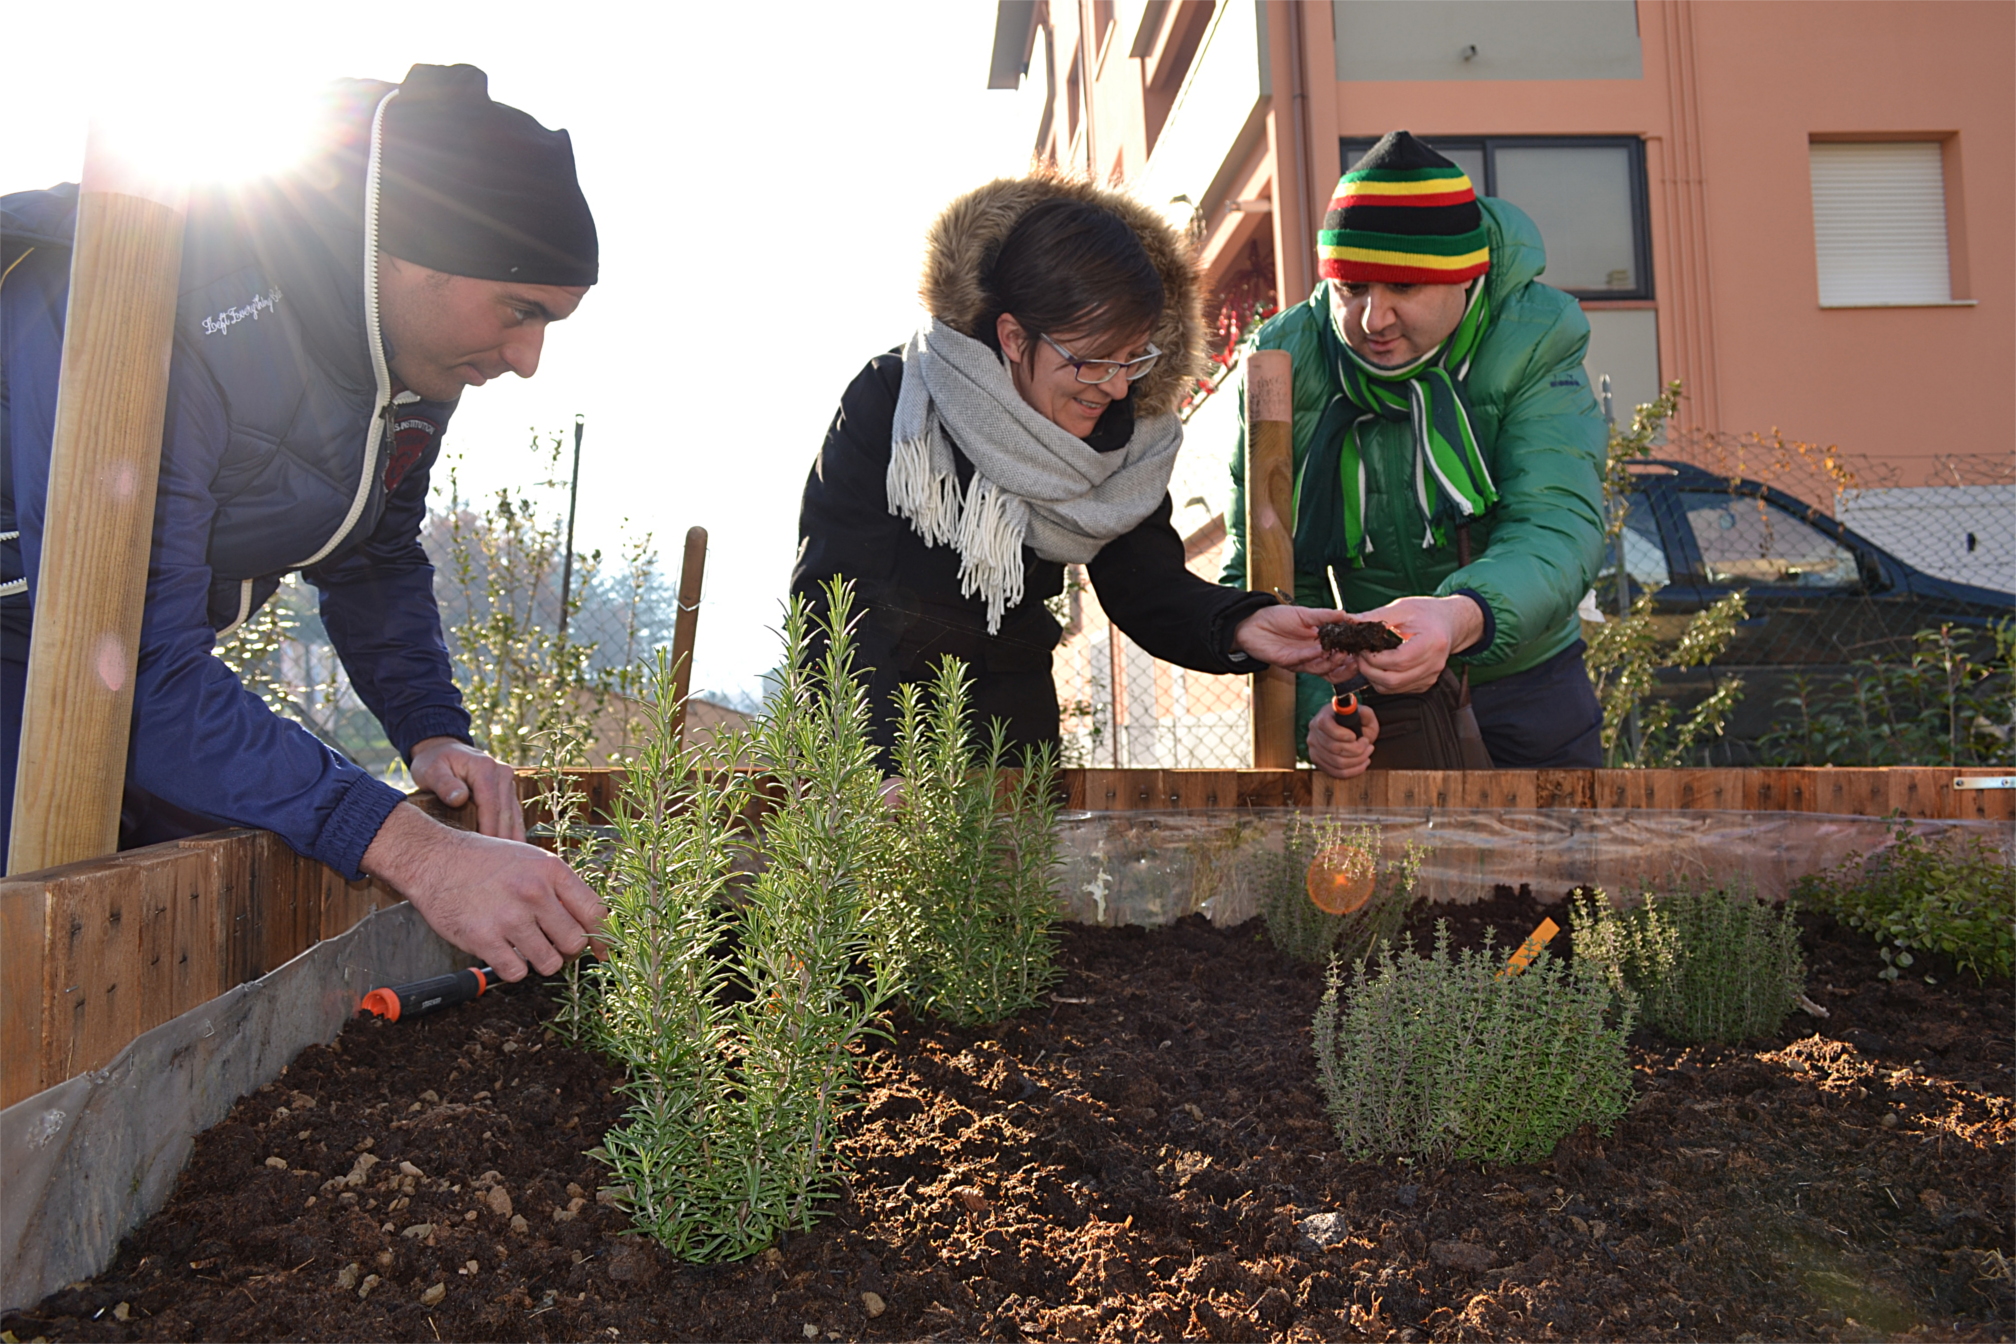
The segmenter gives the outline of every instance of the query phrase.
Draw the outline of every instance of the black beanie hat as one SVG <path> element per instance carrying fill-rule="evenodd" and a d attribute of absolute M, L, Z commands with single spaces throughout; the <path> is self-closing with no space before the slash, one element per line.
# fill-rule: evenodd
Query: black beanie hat
<path fill-rule="evenodd" d="M 385 108 L 381 151 L 380 246 L 388 254 L 430 269 L 464 277 L 557 286 L 590 286 L 598 279 L 598 245 L 594 221 L 577 181 L 570 138 L 565 130 L 547 130 L 528 114 L 489 99 L 486 74 L 476 66 L 415 65 Z"/>

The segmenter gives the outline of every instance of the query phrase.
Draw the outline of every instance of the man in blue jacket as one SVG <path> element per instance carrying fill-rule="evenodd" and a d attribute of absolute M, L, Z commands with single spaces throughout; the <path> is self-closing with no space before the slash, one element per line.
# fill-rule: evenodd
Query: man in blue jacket
<path fill-rule="evenodd" d="M 576 178 L 569 136 L 489 98 L 481 70 L 418 65 L 399 86 L 349 80 L 334 87 L 325 140 L 305 166 L 245 189 L 198 191 L 188 216 L 134 708 L 121 844 L 139 844 L 232 823 L 264 828 L 352 879 L 376 875 L 408 897 L 436 931 L 514 980 L 530 965 L 547 974 L 586 945 L 604 912 L 590 889 L 561 861 L 527 845 L 511 769 L 475 749 L 442 638 L 430 566 L 419 540 L 431 468 L 460 393 L 507 372 L 533 376 L 547 325 L 570 316 L 597 277 L 597 232 Z M 40 557 L 78 189 L 72 184 L 0 197 L 0 852 L 11 820 L 27 659 Z M 218 638 L 255 612 L 293 570 L 319 589 L 323 621 L 356 689 L 422 785 L 453 805 L 474 798 L 481 833 L 445 828 L 245 690 L 212 651 Z"/>

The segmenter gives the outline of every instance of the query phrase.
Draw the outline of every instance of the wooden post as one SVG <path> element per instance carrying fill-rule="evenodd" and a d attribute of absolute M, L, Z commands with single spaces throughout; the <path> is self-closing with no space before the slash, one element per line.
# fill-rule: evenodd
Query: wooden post
<path fill-rule="evenodd" d="M 687 532 L 678 594 L 673 647 L 675 697 L 677 702 L 673 724 L 673 741 L 683 743 L 687 700 L 691 685 L 692 663 L 697 632 L 698 607 L 701 599 L 708 535 L 704 527 L 694 526 Z"/>
<path fill-rule="evenodd" d="M 1260 350 L 1247 357 L 1246 401 L 1245 520 L 1248 589 L 1275 593 L 1291 602 L 1294 594 L 1292 447 L 1292 357 L 1283 350 Z M 1252 718 L 1254 768 L 1287 769 L 1295 767 L 1295 677 L 1285 669 L 1271 668 L 1254 676 Z"/>
<path fill-rule="evenodd" d="M 94 126 L 83 172 L 77 217 L 13 810 L 8 872 L 27 872 L 111 853 L 116 847 L 163 426 L 187 189 L 147 179 L 136 165 L 121 163 Z"/>

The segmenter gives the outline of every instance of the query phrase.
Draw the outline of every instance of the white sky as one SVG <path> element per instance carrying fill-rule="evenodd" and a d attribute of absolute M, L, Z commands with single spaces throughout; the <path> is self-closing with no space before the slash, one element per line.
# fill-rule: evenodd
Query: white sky
<path fill-rule="evenodd" d="M 938 207 L 963 189 L 1024 166 L 1034 135 L 1037 93 L 985 89 L 995 7 L 991 0 L 771 4 L 260 3 L 174 3 L 10 6 L 6 42 L 20 55 L 0 85 L 0 192 L 76 179 L 91 109 L 113 98 L 194 107 L 226 128 L 256 126 L 274 91 L 349 75 L 399 81 L 412 62 L 479 64 L 494 96 L 572 134 L 582 182 L 601 232 L 602 280 L 575 317 L 552 332 L 536 379 L 508 378 L 468 393 L 447 438 L 469 484 L 500 484 L 526 469 L 528 430 L 570 430 L 576 411 L 587 415 L 577 546 L 615 551 L 624 525 L 651 529 L 674 579 L 686 528 L 703 524 L 711 539 L 694 686 L 746 690 L 777 660 L 779 609 L 795 545 L 799 491 L 841 391 L 870 355 L 900 343 L 915 323 L 920 236 Z"/>

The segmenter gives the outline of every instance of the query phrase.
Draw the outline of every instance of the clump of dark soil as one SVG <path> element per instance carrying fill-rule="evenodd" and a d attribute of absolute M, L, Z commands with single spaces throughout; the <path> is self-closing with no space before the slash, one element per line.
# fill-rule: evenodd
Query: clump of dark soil
<path fill-rule="evenodd" d="M 1399 647 L 1404 641 L 1400 635 L 1382 622 L 1370 621 L 1358 621 L 1348 617 L 1318 626 L 1319 643 L 1326 651 L 1356 654 L 1388 651 Z"/>
<path fill-rule="evenodd" d="M 980 1033 L 905 1022 L 869 1063 L 866 1099 L 847 1140 L 852 1182 L 825 1222 L 751 1262 L 702 1270 L 673 1263 L 595 1197 L 600 1168 L 585 1153 L 622 1110 L 615 1071 L 548 1034 L 552 990 L 524 988 L 409 1024 L 354 1023 L 334 1046 L 315 1048 L 203 1138 L 171 1205 L 131 1236 L 111 1269 L 3 1322 L 18 1339 L 1035 1339 L 1999 1339 L 2011 1333 L 2011 995 L 2007 983 L 1881 981 L 1872 945 L 1820 918 L 1806 920 L 1810 994 L 1829 1016 L 1795 1016 L 1781 1037 L 1738 1049 L 1682 1049 L 1648 1036 L 1633 1043 L 1639 1099 L 1611 1137 L 1580 1134 L 1539 1165 L 1346 1163 L 1336 1151 L 1313 1076 L 1309 1034 L 1321 973 L 1275 953 L 1253 924 L 1221 932 L 1194 918 L 1166 930 L 1068 928 L 1054 1005 Z M 1458 942 L 1515 946 L 1544 911 L 1526 895 L 1507 892 L 1480 906 L 1422 911 L 1413 926 L 1425 945 L 1435 916 L 1451 918 Z"/>

